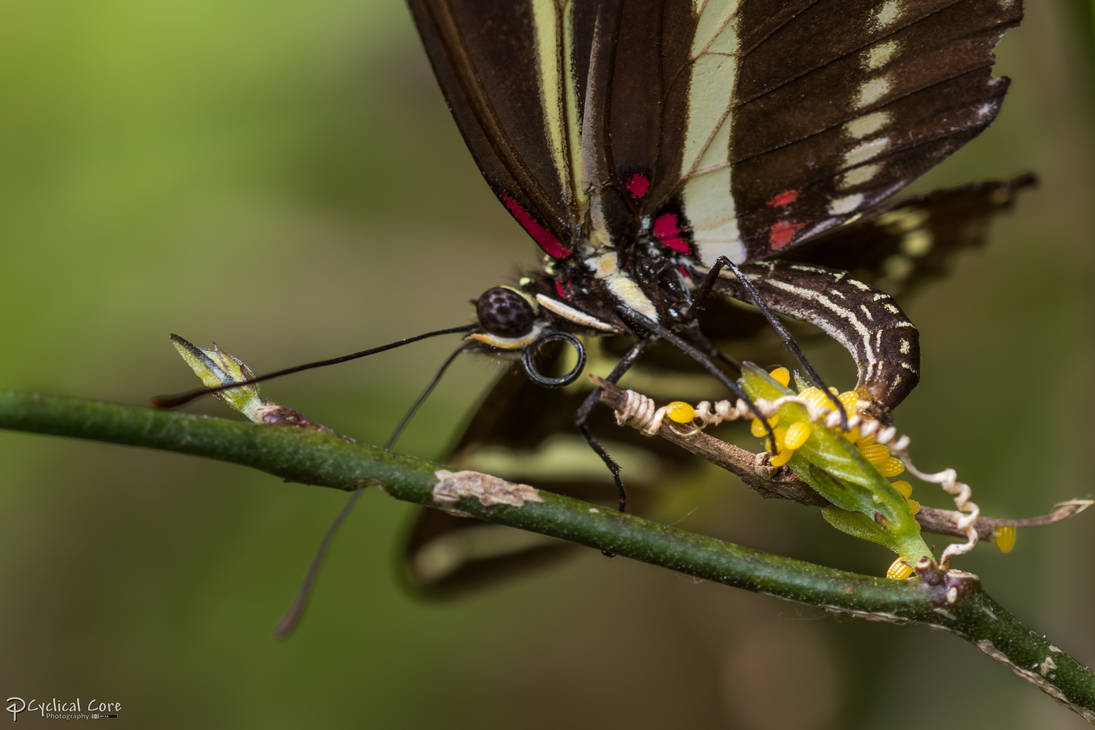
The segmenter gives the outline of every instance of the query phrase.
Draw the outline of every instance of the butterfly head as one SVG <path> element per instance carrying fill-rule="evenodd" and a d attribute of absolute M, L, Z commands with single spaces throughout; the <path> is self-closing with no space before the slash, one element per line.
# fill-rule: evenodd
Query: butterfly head
<path fill-rule="evenodd" d="M 496 286 L 485 291 L 476 302 L 477 329 L 468 335 L 468 339 L 480 343 L 495 351 L 512 351 L 521 350 L 533 343 L 545 329 L 546 324 L 543 320 L 539 305 L 533 296 L 515 287 L 505 286 Z"/>
<path fill-rule="evenodd" d="M 496 338 L 513 339 L 519 340 L 530 335 L 538 324 L 539 307 L 532 297 L 516 288 L 503 286 L 496 286 L 485 291 L 476 302 L 476 306 L 478 323 L 485 333 Z"/>
<path fill-rule="evenodd" d="M 570 332 L 577 323 L 558 313 L 555 299 L 533 291 L 537 288 L 532 279 L 523 279 L 521 287 L 497 286 L 486 290 L 476 301 L 477 328 L 467 336 L 466 340 L 481 346 L 476 348 L 503 357 L 520 357 L 526 372 L 531 379 L 542 385 L 554 387 L 567 385 L 576 380 L 584 368 L 585 349 L 580 339 Z M 570 368 L 562 373 L 556 372 L 566 358 L 560 357 L 560 343 L 569 346 L 576 357 L 569 358 Z"/>

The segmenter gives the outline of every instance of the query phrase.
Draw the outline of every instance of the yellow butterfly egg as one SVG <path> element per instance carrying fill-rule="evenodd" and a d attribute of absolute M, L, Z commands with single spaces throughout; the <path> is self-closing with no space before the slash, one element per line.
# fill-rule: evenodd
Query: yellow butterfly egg
<path fill-rule="evenodd" d="M 879 467 L 890 457 L 889 449 L 885 445 L 877 444 L 870 444 L 866 446 L 860 446 L 859 450 L 863 456 L 874 466 Z"/>
<path fill-rule="evenodd" d="M 893 481 L 892 485 L 901 495 L 907 499 L 911 498 L 912 486 L 908 481 L 903 480 Z"/>
<path fill-rule="evenodd" d="M 799 393 L 799 396 L 811 405 L 818 408 L 827 406 L 829 402 L 827 397 L 823 391 L 815 387 L 808 387 Z"/>
<path fill-rule="evenodd" d="M 787 428 L 785 427 L 776 427 L 772 429 L 775 437 L 778 450 L 782 451 L 785 447 L 785 439 Z"/>
<path fill-rule="evenodd" d="M 911 499 L 907 499 L 908 504 L 911 512 L 914 515 L 918 514 L 921 508 L 920 503 L 916 500 Z"/>
<path fill-rule="evenodd" d="M 798 421 L 788 426 L 784 438 L 784 446 L 788 449 L 794 450 L 802 446 L 810 436 L 812 428 L 808 421 Z"/>
<path fill-rule="evenodd" d="M 854 391 L 846 391 L 839 394 L 838 399 L 849 415 L 855 414 L 858 411 L 856 407 L 859 401 L 858 394 Z"/>
<path fill-rule="evenodd" d="M 913 575 L 914 571 L 912 566 L 902 558 L 897 558 L 889 567 L 886 574 L 886 579 L 903 580 L 908 578 Z"/>
<path fill-rule="evenodd" d="M 993 531 L 993 541 L 1002 553 L 1009 553 L 1013 548 L 1016 541 L 1016 527 L 1008 525 L 996 526 Z"/>
<path fill-rule="evenodd" d="M 792 449 L 783 448 L 775 455 L 770 457 L 770 464 L 774 467 L 780 467 L 786 464 L 790 460 L 794 453 Z"/>
<path fill-rule="evenodd" d="M 665 415 L 672 421 L 682 424 L 691 423 L 696 417 L 695 409 L 690 404 L 680 401 L 675 401 L 670 403 L 666 406 Z"/>
<path fill-rule="evenodd" d="M 881 464 L 877 466 L 879 473 L 888 478 L 891 478 L 899 475 L 905 471 L 905 464 L 899 459 L 894 457 L 890 457 Z"/>
<path fill-rule="evenodd" d="M 785 387 L 789 386 L 790 380 L 790 371 L 784 367 L 778 367 L 771 371 L 769 374 L 771 378 Z"/>

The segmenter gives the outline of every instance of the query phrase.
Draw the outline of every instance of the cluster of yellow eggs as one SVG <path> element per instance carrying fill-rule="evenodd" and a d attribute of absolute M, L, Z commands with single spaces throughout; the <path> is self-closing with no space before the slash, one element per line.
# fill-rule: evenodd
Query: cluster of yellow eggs
<path fill-rule="evenodd" d="M 819 427 L 807 420 L 798 420 L 786 425 L 780 425 L 779 413 L 767 419 L 767 425 L 759 419 L 754 418 L 750 428 L 751 434 L 758 438 L 769 437 L 769 426 L 776 442 L 776 453 L 770 459 L 770 464 L 775 467 L 783 466 L 791 459 L 795 451 L 807 442 L 813 429 Z M 863 457 L 876 468 L 883 477 L 892 478 L 904 473 L 905 465 L 899 458 L 894 457 L 886 445 L 878 443 L 873 435 L 864 437 L 856 427 L 841 433 L 849 441 L 854 444 Z M 677 423 L 691 423 L 696 417 L 696 410 L 688 403 L 676 401 L 666 405 L 666 417 Z M 811 386 L 802 390 L 798 395 L 813 407 L 832 410 L 833 406 L 830 396 L 819 388 Z M 855 391 L 838 392 L 834 387 L 829 390 L 843 406 L 848 416 L 856 415 L 865 416 L 859 408 L 860 399 Z M 993 540 L 1002 553 L 1010 552 L 1015 543 L 1015 527 L 1001 526 L 994 529 Z M 913 516 L 920 512 L 920 502 L 911 498 L 912 486 L 907 480 L 897 480 L 890 483 L 906 500 Z M 898 557 L 887 571 L 887 578 L 902 579 L 910 577 L 914 571 L 912 565 Z M 787 368 L 779 367 L 768 373 L 773 379 L 785 387 L 789 386 L 791 374 Z M 920 529 L 918 521 L 915 526 Z"/>

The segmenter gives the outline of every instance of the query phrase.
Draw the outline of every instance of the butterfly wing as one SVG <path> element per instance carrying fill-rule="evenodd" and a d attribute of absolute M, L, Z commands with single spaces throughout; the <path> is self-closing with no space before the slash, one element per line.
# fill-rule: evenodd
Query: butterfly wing
<path fill-rule="evenodd" d="M 867 2 L 861 0 L 799 1 L 736 2 L 722 12 L 728 23 L 709 46 L 731 45 L 737 61 L 732 95 L 714 107 L 724 109 L 727 140 L 710 133 L 712 144 L 682 176 L 682 199 L 701 262 L 711 264 L 716 253 L 734 254 L 739 241 L 748 260 L 769 256 L 833 228 L 872 207 L 941 161 L 984 129 L 996 115 L 1007 86 L 1006 79 L 992 77 L 993 46 L 1021 17 L 1021 2 L 930 0 Z M 723 205 L 709 204 L 712 196 L 723 195 Z"/>
<path fill-rule="evenodd" d="M 992 0 L 628 0 L 411 0 L 410 4 L 432 64 L 458 124 L 484 176 L 508 210 L 547 253 L 560 258 L 570 255 L 579 240 L 627 246 L 647 220 L 653 237 L 709 266 L 722 254 L 740 262 L 770 256 L 852 219 L 925 172 L 985 128 L 995 117 L 1008 83 L 991 75 L 994 45 L 1022 17 L 1021 3 Z"/>
<path fill-rule="evenodd" d="M 1033 175 L 1024 175 L 1010 180 L 979 182 L 887 202 L 870 215 L 848 223 L 790 252 L 782 258 L 850 273 L 853 278 L 902 300 L 946 273 L 960 254 L 984 244 L 994 220 L 1011 211 L 1018 196 L 1036 185 Z M 705 307 L 701 317 L 701 330 L 731 352 L 747 351 L 750 359 L 760 362 L 776 362 L 786 357 L 784 346 L 755 308 L 731 300 L 712 299 Z M 801 344 L 819 336 L 821 331 L 789 320 L 787 324 Z"/>
<path fill-rule="evenodd" d="M 410 0 L 409 4 L 428 55 L 454 117 L 477 164 L 496 196 L 543 250 L 559 259 L 571 255 L 579 202 L 584 186 L 580 180 L 576 89 L 572 81 L 581 74 L 573 66 L 574 59 L 589 56 L 573 52 L 573 18 L 574 6 L 566 14 L 554 1 L 528 0 Z"/>
<path fill-rule="evenodd" d="M 610 473 L 573 427 L 574 414 L 593 385 L 582 382 L 561 390 L 546 389 L 533 383 L 518 366 L 504 372 L 489 389 L 445 462 L 456 468 L 478 470 L 594 503 L 615 504 L 616 490 Z M 417 592 L 432 597 L 446 597 L 562 557 L 575 548 L 573 544 L 431 509 L 420 509 L 416 515 L 405 542 L 402 570 L 405 582 Z M 662 440 L 646 438 L 631 429 L 615 428 L 611 412 L 598 407 L 588 422 L 606 437 L 603 442 L 627 472 L 630 503 L 643 514 L 651 514 L 653 500 L 664 485 L 679 483 L 679 477 L 703 463 Z M 588 343 L 591 358 L 598 353 L 600 340 Z"/>
<path fill-rule="evenodd" d="M 786 258 L 842 270 L 867 283 L 895 295 L 906 295 L 945 274 L 958 252 L 980 247 L 985 243 L 992 222 L 999 216 L 1010 212 L 1018 195 L 1037 186 L 1036 178 L 1030 174 L 1003 181 L 984 181 L 899 199 L 885 204 L 869 216 L 852 222 L 789 253 Z"/>

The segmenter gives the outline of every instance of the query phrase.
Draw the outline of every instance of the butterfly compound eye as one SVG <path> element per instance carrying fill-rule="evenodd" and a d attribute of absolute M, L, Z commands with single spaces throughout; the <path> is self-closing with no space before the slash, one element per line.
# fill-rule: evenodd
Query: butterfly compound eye
<path fill-rule="evenodd" d="M 479 325 L 487 332 L 502 337 L 519 337 L 530 332 L 535 320 L 535 313 L 527 300 L 515 291 L 502 287 L 494 287 L 483 293 L 477 301 L 477 315 Z"/>

